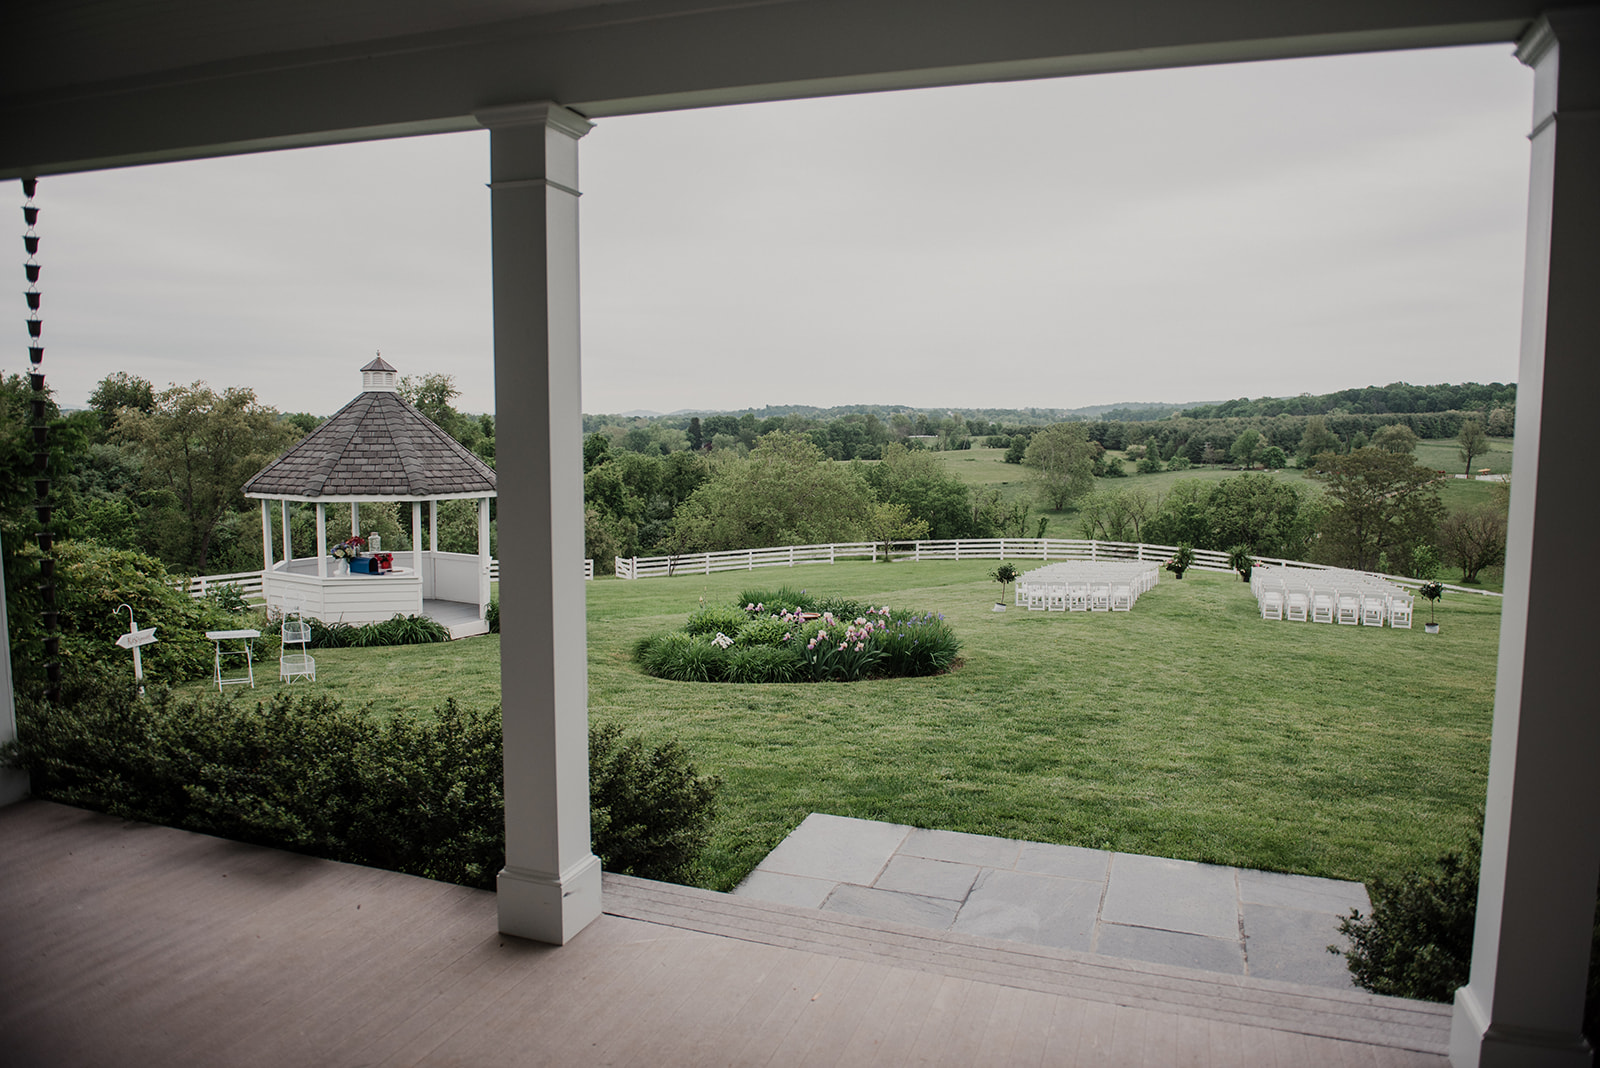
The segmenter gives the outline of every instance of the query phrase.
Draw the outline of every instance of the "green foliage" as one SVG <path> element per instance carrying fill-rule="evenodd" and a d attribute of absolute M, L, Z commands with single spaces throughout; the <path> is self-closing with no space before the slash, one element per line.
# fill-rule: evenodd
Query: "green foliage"
<path fill-rule="evenodd" d="M 498 707 L 479 713 L 448 700 L 429 716 L 377 716 L 306 691 L 280 691 L 266 701 L 225 700 L 215 696 L 182 700 L 163 689 L 142 699 L 133 686 L 76 664 L 56 705 L 25 696 L 18 705 L 18 741 L 3 755 L 31 771 L 34 795 L 150 822 L 491 890 L 504 860 L 502 732 Z M 659 879 L 688 878 L 713 826 L 717 780 L 701 776 L 677 742 L 649 745 L 614 726 L 595 726 L 590 731 L 592 846 L 607 869 Z"/>
<path fill-rule="evenodd" d="M 1251 557 L 1249 547 L 1242 544 L 1231 547 L 1228 551 L 1228 566 L 1233 570 L 1239 573 L 1244 580 L 1248 581 L 1254 566 L 1254 562 Z"/>
<path fill-rule="evenodd" d="M 490 633 L 498 634 L 500 630 L 500 604 L 498 598 L 491 600 L 486 612 L 486 620 Z"/>
<path fill-rule="evenodd" d="M 1164 565 L 1165 569 L 1175 574 L 1177 578 L 1181 579 L 1185 571 L 1192 566 L 1194 554 L 1193 547 L 1186 543 L 1180 542 L 1176 547 L 1173 555 Z"/>
<path fill-rule="evenodd" d="M 1431 543 L 1444 510 L 1435 487 L 1436 473 L 1419 465 L 1412 456 L 1368 447 L 1340 456 L 1325 453 L 1315 458 L 1318 474 L 1327 484 L 1325 495 L 1328 505 L 1315 555 L 1328 563 L 1360 570 L 1374 570 L 1382 553 L 1393 559 L 1407 559 L 1415 545 Z"/>
<path fill-rule="evenodd" d="M 1024 464 L 1033 470 L 1035 484 L 1043 500 L 1054 510 L 1060 511 L 1088 491 L 1092 484 L 1095 447 L 1089 440 L 1087 426 L 1081 423 L 1057 423 L 1034 434 L 1025 452 Z"/>
<path fill-rule="evenodd" d="M 61 640 L 61 660 L 100 665 L 121 676 L 132 679 L 132 655 L 113 643 L 128 630 L 128 614 L 119 606 L 129 604 L 139 628 L 155 627 L 157 641 L 140 650 L 146 677 L 154 682 L 171 684 L 212 674 L 214 645 L 204 637 L 206 630 L 237 628 L 237 620 L 210 600 L 194 600 L 181 590 L 159 561 L 136 551 L 109 549 L 91 542 L 65 541 L 54 545 L 54 573 Z M 23 683 L 40 676 L 44 635 L 39 611 L 19 611 L 13 596 L 10 617 L 13 646 L 13 669 Z M 34 545 L 23 545 L 21 554 L 37 569 L 41 555 Z"/>
<path fill-rule="evenodd" d="M 239 585 L 230 583 L 209 586 L 203 596 L 205 600 L 221 613 L 232 613 L 248 611 L 251 606 L 244 596 Z"/>
<path fill-rule="evenodd" d="M 772 592 L 748 589 L 741 596 L 744 607 L 705 606 L 697 610 L 683 630 L 643 638 L 634 645 L 633 657 L 647 675 L 682 682 L 778 683 L 805 681 L 852 681 L 936 674 L 953 667 L 961 644 L 942 616 L 869 606 L 845 597 L 814 597 L 788 589 Z M 811 619 L 802 618 L 801 611 L 821 614 Z M 791 603 L 804 600 L 808 608 Z"/>
<path fill-rule="evenodd" d="M 1288 457 L 1284 449 L 1274 445 L 1263 449 L 1259 457 L 1261 465 L 1268 470 L 1279 470 L 1287 466 Z"/>
<path fill-rule="evenodd" d="M 357 626 L 341 622 L 327 623 L 314 618 L 305 619 L 311 630 L 311 647 L 317 648 L 372 647 L 423 644 L 449 641 L 449 630 L 426 616 L 396 614 L 389 620 Z M 498 624 L 498 602 L 491 602 L 491 610 L 495 617 L 494 626 Z"/>
<path fill-rule="evenodd" d="M 1488 436 L 1481 422 L 1475 418 L 1464 421 L 1458 434 L 1458 455 L 1464 464 L 1464 473 L 1471 474 L 1473 460 L 1488 451 Z"/>
<path fill-rule="evenodd" d="M 714 635 L 720 632 L 731 638 L 736 637 L 749 619 L 745 611 L 735 606 L 721 605 L 704 605 L 691 614 L 684 628 L 685 633 L 692 635 Z"/>
<path fill-rule="evenodd" d="M 1350 939 L 1351 948 L 1344 954 L 1354 982 L 1373 993 L 1441 1002 L 1448 1002 L 1469 977 L 1477 897 L 1481 836 L 1463 850 L 1438 857 L 1435 869 L 1390 879 L 1378 877 L 1371 886 L 1372 913 L 1364 918 L 1357 909 L 1340 922 L 1340 932 Z"/>
<path fill-rule="evenodd" d="M 1020 570 L 1013 564 L 1008 562 L 1001 564 L 988 574 L 1002 586 L 1001 604 L 1005 602 L 1009 585 L 1017 580 L 1020 575 Z"/>
<path fill-rule="evenodd" d="M 804 435 L 780 431 L 764 436 L 749 456 L 730 459 L 692 493 L 675 514 L 673 526 L 687 548 L 706 551 L 791 544 L 817 544 L 857 540 L 871 505 L 871 492 L 851 465 L 826 460 L 821 450 Z"/>
<path fill-rule="evenodd" d="M 798 590 L 786 586 L 773 590 L 757 588 L 742 590 L 738 599 L 745 607 L 746 612 L 781 613 L 785 611 L 819 611 L 817 600 L 804 589 Z"/>
<path fill-rule="evenodd" d="M 227 516 L 250 510 L 241 492 L 244 482 L 273 459 L 299 435 L 296 428 L 278 418 L 276 410 L 259 403 L 251 389 L 231 387 L 218 394 L 199 381 L 187 386 L 174 386 L 157 394 L 151 409 L 119 408 L 113 435 L 141 456 L 143 483 L 153 492 L 145 519 L 145 545 L 159 546 L 162 557 L 170 564 L 204 573 L 213 559 L 213 548 Z M 260 558 L 260 523 L 241 522 L 236 527 L 247 551 L 252 545 L 257 562 Z"/>
<path fill-rule="evenodd" d="M 651 747 L 638 737 L 625 738 L 617 724 L 603 724 L 590 727 L 591 830 L 594 850 L 606 870 L 655 880 L 686 881 L 692 876 L 698 858 L 709 841 L 716 815 L 716 794 L 721 782 L 716 777 L 700 775 L 685 750 L 673 739 Z"/>
<path fill-rule="evenodd" d="M 1139 474 L 1149 474 L 1160 473 L 1165 467 L 1159 455 L 1152 451 L 1139 458 L 1136 464 L 1136 469 Z"/>
<path fill-rule="evenodd" d="M 1480 570 L 1505 562 L 1508 519 L 1504 510 L 1491 503 L 1451 514 L 1439 525 L 1437 537 L 1446 559 L 1452 566 L 1459 567 L 1463 573 L 1462 582 L 1470 584 L 1477 583 Z"/>

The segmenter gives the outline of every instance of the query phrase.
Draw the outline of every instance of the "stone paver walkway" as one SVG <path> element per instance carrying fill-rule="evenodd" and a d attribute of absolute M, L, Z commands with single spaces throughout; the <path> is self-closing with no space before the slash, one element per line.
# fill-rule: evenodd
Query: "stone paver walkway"
<path fill-rule="evenodd" d="M 1326 951 L 1328 944 L 1345 944 L 1336 925 L 1352 908 L 1371 909 L 1364 886 L 1358 883 L 935 830 L 813 813 L 760 864 L 733 893 L 768 901 L 1073 950 L 1321 986 L 1352 988 L 1343 958 Z"/>

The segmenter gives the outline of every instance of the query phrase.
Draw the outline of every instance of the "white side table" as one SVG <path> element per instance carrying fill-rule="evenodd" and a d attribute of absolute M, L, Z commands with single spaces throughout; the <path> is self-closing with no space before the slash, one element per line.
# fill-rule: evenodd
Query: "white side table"
<path fill-rule="evenodd" d="M 247 684 L 253 688 L 253 651 L 251 640 L 261 636 L 259 631 L 254 629 L 216 630 L 206 632 L 206 637 L 215 643 L 215 679 L 221 692 L 226 685 Z M 231 669 L 237 670 L 238 662 L 242 659 L 245 672 L 241 675 L 224 676 L 224 659 L 229 661 Z M 243 648 L 225 648 L 226 643 L 240 642 Z"/>

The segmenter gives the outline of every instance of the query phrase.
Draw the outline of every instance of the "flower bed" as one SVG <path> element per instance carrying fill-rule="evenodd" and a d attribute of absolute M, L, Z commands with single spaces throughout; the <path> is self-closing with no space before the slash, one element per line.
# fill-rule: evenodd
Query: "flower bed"
<path fill-rule="evenodd" d="M 691 615 L 683 629 L 647 638 L 637 645 L 634 656 L 647 674 L 677 681 L 752 683 L 839 681 L 933 675 L 952 669 L 961 644 L 941 615 L 870 605 L 845 599 L 816 597 L 803 590 L 771 591 L 746 591 L 738 604 L 704 606 Z"/>

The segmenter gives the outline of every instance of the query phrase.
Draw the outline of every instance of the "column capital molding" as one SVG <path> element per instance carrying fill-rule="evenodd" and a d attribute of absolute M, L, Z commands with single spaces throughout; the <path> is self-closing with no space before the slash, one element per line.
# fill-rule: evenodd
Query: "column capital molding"
<path fill-rule="evenodd" d="M 1552 48 L 1563 40 L 1600 38 L 1600 7 L 1549 10 L 1540 16 L 1518 41 L 1515 53 L 1517 59 L 1529 67 L 1536 67 Z"/>
<path fill-rule="evenodd" d="M 574 111 L 549 100 L 530 103 L 503 105 L 486 108 L 475 112 L 474 117 L 481 126 L 491 129 L 525 126 L 546 126 L 568 135 L 575 140 L 582 137 L 593 128 L 593 123 Z"/>

